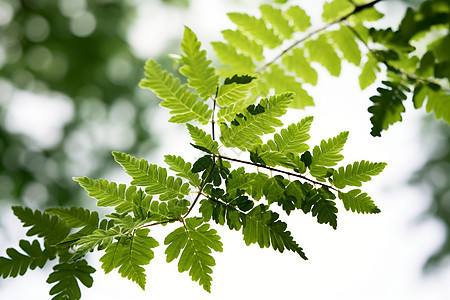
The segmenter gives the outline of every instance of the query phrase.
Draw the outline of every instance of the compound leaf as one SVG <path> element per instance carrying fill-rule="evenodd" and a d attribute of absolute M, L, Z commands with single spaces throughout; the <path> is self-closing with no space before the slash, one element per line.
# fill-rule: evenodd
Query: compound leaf
<path fill-rule="evenodd" d="M 219 146 L 217 142 L 212 139 L 211 135 L 206 133 L 206 132 L 199 128 L 190 124 L 186 124 L 186 125 L 193 140 L 196 146 L 198 146 L 209 151 L 209 153 L 214 154 L 219 154 L 218 148 Z"/>
<path fill-rule="evenodd" d="M 362 182 L 366 182 L 371 180 L 371 176 L 377 175 L 382 172 L 386 165 L 386 163 L 372 163 L 364 160 L 360 162 L 355 162 L 344 167 L 340 167 L 338 170 L 333 172 L 333 183 L 337 188 L 341 189 L 348 185 L 353 186 L 361 186 Z"/>
<path fill-rule="evenodd" d="M 179 123 L 185 123 L 194 120 L 196 120 L 203 125 L 208 123 L 212 113 L 207 104 L 201 101 L 198 101 L 198 96 L 188 89 L 187 85 L 181 85 L 179 79 L 175 78 L 165 70 L 162 70 L 161 66 L 155 61 L 151 59 L 147 61 L 145 68 L 145 74 L 147 78 L 142 79 L 139 87 L 151 89 L 159 98 L 163 100 L 160 104 L 160 106 L 170 109 L 170 113 L 175 115 L 169 119 L 170 122 Z"/>
<path fill-rule="evenodd" d="M 119 268 L 118 272 L 123 276 L 135 282 L 144 290 L 145 290 L 146 279 L 145 270 L 142 266 L 148 264 L 154 257 L 154 253 L 151 248 L 157 247 L 160 244 L 153 238 L 148 236 L 150 229 L 137 229 L 131 237 L 121 236 L 118 241 L 110 245 L 106 249 L 106 253 L 100 259 L 103 268 L 107 274 L 114 269 Z"/>
<path fill-rule="evenodd" d="M 187 183 L 183 184 L 180 178 L 175 178 L 172 176 L 167 176 L 167 171 L 166 169 L 153 164 L 149 164 L 145 159 L 139 159 L 121 152 L 112 152 L 115 159 L 134 180 L 130 183 L 134 185 L 146 187 L 145 192 L 151 195 L 160 194 L 159 199 L 165 201 L 177 198 L 181 199 L 185 196 L 189 194 L 190 189 Z"/>
<path fill-rule="evenodd" d="M 205 100 L 215 94 L 218 86 L 218 77 L 215 71 L 215 69 L 210 66 L 211 61 L 206 58 L 206 50 L 200 50 L 201 44 L 198 40 L 194 32 L 189 28 L 185 26 L 184 38 L 181 43 L 181 47 L 185 54 L 182 57 L 181 62 L 183 65 L 179 70 L 181 74 L 185 75 L 188 79 L 190 87 L 194 88 L 201 98 L 205 99 Z"/>
<path fill-rule="evenodd" d="M 366 213 L 375 214 L 381 212 L 371 199 L 371 197 L 366 193 L 361 193 L 361 190 L 355 189 L 345 193 L 341 192 L 338 193 L 338 197 L 343 201 L 345 209 L 349 211 L 360 213 Z"/>
<path fill-rule="evenodd" d="M 63 262 L 53 267 L 54 272 L 50 274 L 46 282 L 49 283 L 56 283 L 50 291 L 50 295 L 55 295 L 52 299 L 56 300 L 63 299 L 81 299 L 81 294 L 78 282 L 79 281 L 87 287 L 91 287 L 93 283 L 93 279 L 90 274 L 95 272 L 94 268 L 88 265 L 86 259 L 73 262 Z"/>
<path fill-rule="evenodd" d="M 203 223 L 203 218 L 189 218 L 185 220 L 185 226 L 178 228 L 167 236 L 164 242 L 168 246 L 165 252 L 167 256 L 167 262 L 170 262 L 179 256 L 178 268 L 179 272 L 188 271 L 193 281 L 199 281 L 199 283 L 206 291 L 210 292 L 212 279 L 210 275 L 212 271 L 211 267 L 215 265 L 215 260 L 210 254 L 213 250 L 222 252 L 222 244 L 219 237 L 214 229 L 210 229 L 208 224 Z"/>

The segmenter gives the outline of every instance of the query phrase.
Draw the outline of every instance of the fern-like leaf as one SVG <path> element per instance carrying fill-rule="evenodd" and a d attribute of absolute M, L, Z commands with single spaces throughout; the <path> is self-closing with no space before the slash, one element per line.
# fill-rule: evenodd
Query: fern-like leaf
<path fill-rule="evenodd" d="M 407 99 L 405 92 L 410 92 L 409 88 L 399 83 L 388 81 L 381 82 L 387 87 L 385 88 L 378 88 L 379 95 L 372 96 L 370 99 L 374 104 L 367 110 L 374 115 L 370 118 L 372 125 L 371 136 L 381 136 L 381 131 L 386 129 L 394 123 L 402 120 L 401 114 L 406 110 L 402 102 Z"/>
<path fill-rule="evenodd" d="M 221 106 L 228 106 L 237 102 L 245 100 L 248 96 L 250 92 L 257 84 L 257 77 L 252 76 L 248 76 L 250 81 L 250 82 L 245 83 L 231 82 L 223 85 L 219 88 L 218 95 L 216 99 L 217 103 Z"/>
<path fill-rule="evenodd" d="M 321 36 L 315 40 L 310 40 L 305 43 L 305 47 L 308 51 L 311 60 L 319 63 L 328 70 L 331 75 L 335 76 L 339 76 L 341 69 L 341 60 L 332 46 L 322 34 Z"/>
<path fill-rule="evenodd" d="M 334 166 L 344 158 L 340 153 L 343 149 L 344 144 L 347 140 L 349 132 L 345 131 L 337 135 L 336 137 L 328 139 L 328 141 L 322 140 L 319 146 L 315 146 L 313 150 L 312 162 L 310 167 L 311 175 L 317 178 L 326 176 L 327 171 L 325 167 L 330 167 Z"/>
<path fill-rule="evenodd" d="M 33 211 L 30 208 L 18 206 L 13 206 L 12 208 L 14 213 L 22 222 L 24 227 L 31 227 L 26 234 L 28 236 L 32 236 L 36 235 L 39 237 L 43 237 L 50 245 L 55 245 L 64 239 L 70 232 L 70 228 L 63 222 L 58 218 L 41 212 L 37 210 Z"/>
<path fill-rule="evenodd" d="M 108 229 L 110 230 L 97 229 L 90 233 L 81 237 L 76 243 L 78 247 L 74 255 L 74 258 L 82 257 L 88 252 L 92 250 L 98 246 L 98 250 L 104 249 L 111 244 L 112 244 L 114 237 L 118 236 L 119 234 L 118 230 L 114 228 Z"/>
<path fill-rule="evenodd" d="M 264 110 L 263 112 L 254 114 L 248 112 L 242 113 L 243 117 L 235 120 L 239 124 L 235 125 L 232 122 L 230 127 L 223 123 L 221 124 L 220 129 L 222 134 L 220 138 L 223 144 L 228 147 L 235 147 L 243 150 L 248 149 L 257 144 L 263 144 L 259 136 L 274 131 L 273 127 L 282 125 L 281 121 L 277 120 L 280 116 L 284 115 L 289 104 L 293 101 L 294 95 L 293 93 L 285 93 L 283 94 L 269 97 L 261 100 L 258 106 Z"/>
<path fill-rule="evenodd" d="M 302 32 L 309 28 L 311 25 L 310 19 L 306 12 L 298 6 L 291 6 L 286 10 L 285 14 L 292 22 L 296 31 Z"/>
<path fill-rule="evenodd" d="M 231 72 L 236 73 L 246 74 L 254 72 L 256 67 L 251 57 L 244 53 L 239 53 L 236 48 L 228 44 L 221 42 L 212 42 L 211 44 L 219 60 L 224 64 L 232 68 Z"/>
<path fill-rule="evenodd" d="M 361 193 L 361 190 L 355 189 L 345 193 L 341 192 L 338 193 L 338 197 L 343 201 L 345 209 L 349 211 L 360 213 L 366 213 L 375 214 L 380 212 L 379 208 L 375 205 L 370 196 L 366 193 Z"/>
<path fill-rule="evenodd" d="M 91 287 L 93 283 L 93 279 L 90 274 L 95 272 L 94 268 L 88 265 L 86 260 L 80 260 L 75 262 L 63 262 L 53 267 L 54 272 L 50 274 L 47 280 L 47 283 L 56 283 L 50 291 L 50 295 L 54 295 L 52 299 L 54 300 L 67 299 L 72 299 L 76 300 L 81 298 L 81 292 L 78 284 L 78 280 L 87 287 Z"/>
<path fill-rule="evenodd" d="M 201 183 L 198 173 L 194 173 L 191 171 L 192 167 L 191 163 L 189 162 L 185 162 L 183 158 L 179 156 L 171 155 L 165 155 L 165 161 L 171 170 L 176 172 L 178 176 L 189 180 L 190 184 L 194 186 L 199 187 Z"/>
<path fill-rule="evenodd" d="M 179 80 L 164 70 L 162 70 L 159 64 L 153 60 L 148 60 L 145 67 L 145 75 L 148 77 L 141 80 L 140 85 L 143 88 L 150 88 L 159 98 L 163 100 L 160 104 L 163 107 L 170 109 L 170 113 L 175 115 L 169 119 L 170 122 L 179 123 L 184 123 L 195 120 L 202 124 L 206 124 L 208 123 L 212 113 L 207 104 L 201 101 L 198 101 L 198 96 L 188 89 L 187 85 L 181 85 Z"/>
<path fill-rule="evenodd" d="M 247 56 L 252 57 L 259 61 L 264 60 L 263 51 L 263 46 L 256 42 L 257 41 L 252 40 L 245 35 L 239 30 L 228 30 L 230 29 L 222 31 L 223 38 L 228 42 L 230 46 L 237 49 Z"/>
<path fill-rule="evenodd" d="M 369 52 L 367 55 L 368 59 L 364 65 L 362 69 L 361 73 L 359 77 L 359 82 L 361 90 L 363 90 L 375 82 L 376 78 L 376 73 L 381 70 L 378 68 L 377 64 L 378 60 Z"/>
<path fill-rule="evenodd" d="M 138 159 L 130 155 L 120 152 L 112 152 L 115 159 L 134 180 L 130 183 L 134 185 L 146 187 L 145 192 L 151 195 L 160 194 L 159 199 L 165 201 L 177 198 L 181 199 L 185 196 L 189 194 L 190 189 L 187 183 L 183 184 L 180 178 L 175 178 L 172 176 L 167 176 L 167 169 L 150 164 L 144 159 Z"/>
<path fill-rule="evenodd" d="M 4 278 L 11 277 L 15 277 L 24 275 L 28 269 L 34 270 L 36 267 L 43 268 L 47 261 L 55 258 L 55 252 L 46 249 L 42 250 L 38 241 L 36 239 L 31 243 L 25 240 L 19 240 L 19 246 L 25 253 L 25 254 L 18 252 L 15 248 L 10 248 L 6 249 L 6 254 L 10 257 L 0 257 L 0 276 Z"/>
<path fill-rule="evenodd" d="M 218 148 L 219 146 L 217 142 L 212 139 L 211 135 L 206 133 L 206 132 L 199 128 L 190 124 L 186 124 L 186 125 L 193 140 L 196 146 L 200 147 L 202 149 L 209 151 L 209 153 L 214 154 L 219 154 Z"/>
<path fill-rule="evenodd" d="M 245 217 L 245 220 L 243 228 L 243 234 L 246 245 L 257 243 L 261 248 L 272 246 L 274 250 L 282 252 L 286 249 L 294 252 L 300 255 L 303 259 L 307 259 L 302 249 L 293 239 L 290 232 L 286 231 L 287 225 L 278 219 L 279 215 L 278 214 L 267 209 L 267 207 L 261 204 L 252 209 Z"/>
<path fill-rule="evenodd" d="M 266 4 L 260 6 L 260 10 L 263 18 L 270 23 L 271 26 L 276 30 L 277 34 L 285 39 L 290 39 L 295 29 L 289 24 L 289 20 L 285 18 L 281 9 L 274 8 L 272 5 Z"/>
<path fill-rule="evenodd" d="M 273 88 L 276 94 L 287 92 L 295 92 L 295 97 L 291 103 L 289 108 L 302 109 L 307 106 L 314 106 L 314 102 L 312 97 L 302 88 L 302 84 L 297 81 L 295 77 L 289 75 L 277 65 L 272 65 L 268 68 L 267 68 L 263 74 L 262 78 L 264 78 L 266 82 L 266 86 L 263 91 L 264 94 L 269 94 L 270 89 Z"/>
<path fill-rule="evenodd" d="M 317 85 L 318 75 L 317 71 L 309 64 L 311 63 L 306 60 L 303 49 L 295 48 L 290 51 L 289 54 L 284 55 L 282 61 L 284 66 L 290 71 L 295 72 L 296 75 L 302 79 L 305 83 L 309 83 L 313 85 Z"/>
<path fill-rule="evenodd" d="M 154 253 L 151 248 L 157 247 L 160 244 L 153 238 L 148 236 L 150 229 L 137 229 L 131 237 L 122 236 L 118 241 L 108 246 L 105 254 L 100 260 L 105 273 L 108 273 L 114 269 L 119 268 L 118 272 L 123 276 L 135 282 L 144 290 L 145 290 L 146 279 L 145 270 L 142 266 L 148 264 L 154 257 Z"/>
<path fill-rule="evenodd" d="M 333 183 L 337 188 L 341 189 L 348 185 L 353 186 L 361 186 L 362 182 L 366 182 L 371 180 L 371 176 L 377 175 L 382 172 L 386 165 L 386 163 L 372 163 L 364 160 L 360 162 L 355 162 L 344 167 L 340 167 L 337 171 L 334 171 L 333 176 Z"/>
<path fill-rule="evenodd" d="M 355 39 L 355 36 L 347 26 L 341 26 L 340 30 L 327 32 L 328 34 L 337 46 L 342 53 L 344 58 L 349 62 L 355 65 L 355 66 L 359 66 L 361 61 L 361 52 Z"/>
<path fill-rule="evenodd" d="M 190 87 L 194 88 L 201 98 L 205 99 L 205 100 L 215 94 L 218 86 L 218 77 L 216 74 L 215 69 L 210 66 L 211 61 L 206 58 L 206 50 L 200 50 L 201 44 L 198 40 L 194 32 L 189 28 L 185 27 L 184 37 L 181 43 L 181 47 L 185 54 L 182 57 L 181 62 L 183 65 L 179 70 L 181 74 L 185 75 L 188 79 Z"/>
<path fill-rule="evenodd" d="M 267 143 L 272 151 L 277 151 L 284 154 L 291 153 L 302 153 L 308 150 L 309 146 L 303 142 L 307 141 L 310 137 L 309 132 L 313 117 L 307 117 L 297 123 L 289 125 L 286 129 L 282 129 L 280 133 L 275 134 L 273 140 L 269 140 Z"/>
<path fill-rule="evenodd" d="M 416 85 L 414 91 L 413 100 L 415 108 L 419 108 L 423 106 L 425 100 L 427 100 L 426 107 L 426 111 L 429 113 L 433 111 L 437 120 L 441 118 L 449 124 L 450 124 L 450 93 L 440 90 L 435 90 L 427 85 L 420 83 Z"/>
<path fill-rule="evenodd" d="M 210 229 L 208 224 L 203 223 L 203 218 L 189 218 L 185 220 L 185 226 L 178 228 L 167 236 L 164 242 L 168 246 L 165 252 L 167 256 L 167 262 L 170 262 L 180 256 L 178 264 L 178 268 L 179 272 L 188 271 L 193 281 L 199 281 L 199 283 L 206 291 L 211 292 L 211 283 L 212 279 L 210 275 L 212 271 L 211 267 L 215 265 L 214 258 L 210 255 L 211 249 L 215 251 L 222 252 L 222 244 L 219 237 L 214 229 Z"/>
<path fill-rule="evenodd" d="M 282 40 L 274 33 L 273 29 L 268 28 L 264 20 L 245 14 L 241 13 L 229 13 L 227 14 L 231 21 L 237 25 L 240 30 L 262 44 L 272 49 L 282 44 Z"/>
<path fill-rule="evenodd" d="M 87 209 L 84 209 L 80 207 L 73 207 L 69 208 L 59 207 L 50 208 L 46 210 L 45 209 L 45 213 L 56 216 L 61 220 L 68 226 L 72 228 L 87 227 L 94 229 L 98 228 L 99 216 L 97 212 L 95 211 L 92 212 Z"/>
<path fill-rule="evenodd" d="M 78 178 L 73 178 L 73 180 L 77 182 L 87 191 L 89 196 L 97 200 L 97 206 L 104 207 L 114 206 L 126 204 L 131 210 L 132 206 L 132 196 L 136 193 L 137 189 L 134 185 L 127 188 L 125 184 L 118 184 L 114 182 L 110 182 L 104 179 L 93 179 L 86 177 L 80 177 Z"/>

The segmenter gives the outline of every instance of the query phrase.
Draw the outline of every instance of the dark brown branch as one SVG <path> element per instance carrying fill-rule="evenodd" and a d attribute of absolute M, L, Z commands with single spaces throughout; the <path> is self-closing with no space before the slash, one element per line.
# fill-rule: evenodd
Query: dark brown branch
<path fill-rule="evenodd" d="M 310 32 L 305 36 L 297 40 L 289 46 L 278 55 L 270 61 L 265 64 L 255 72 L 260 73 L 265 69 L 276 61 L 280 58 L 287 52 L 301 43 L 313 36 L 325 30 L 333 25 L 340 23 L 344 21 L 353 15 L 365 9 L 372 7 L 379 2 L 384 0 L 375 0 L 368 3 L 361 5 L 355 7 L 353 11 L 342 17 L 332 22 L 328 23 L 317 29 Z"/>
<path fill-rule="evenodd" d="M 282 170 L 267 166 L 251 162 L 233 158 L 228 157 L 219 155 L 218 157 L 222 159 L 224 159 L 241 163 L 258 167 L 268 169 L 268 170 L 276 172 L 285 174 L 291 176 L 303 179 L 304 180 L 311 182 L 311 183 L 320 185 L 336 191 L 340 191 L 339 190 L 330 185 L 325 184 L 321 182 L 313 180 L 307 177 L 300 174 L 290 172 Z"/>

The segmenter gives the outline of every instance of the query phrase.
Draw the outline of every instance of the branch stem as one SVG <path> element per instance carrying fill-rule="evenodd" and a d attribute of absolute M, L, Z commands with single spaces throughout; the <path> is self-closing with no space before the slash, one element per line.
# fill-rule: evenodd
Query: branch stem
<path fill-rule="evenodd" d="M 259 75 L 263 71 L 269 66 L 279 59 L 287 52 L 301 43 L 315 35 L 323 31 L 336 24 L 340 23 L 344 21 L 353 15 L 365 9 L 372 7 L 379 2 L 384 0 L 374 0 L 363 5 L 355 6 L 353 11 L 342 17 L 332 22 L 330 22 L 308 33 L 301 38 L 295 41 L 278 55 L 274 58 L 265 64 L 256 71 Z"/>
<path fill-rule="evenodd" d="M 251 165 L 260 168 L 268 169 L 268 170 L 280 173 L 299 178 L 311 182 L 311 183 L 320 185 L 336 191 L 340 191 L 339 190 L 332 186 L 318 181 L 313 180 L 307 177 L 300 174 L 290 172 L 263 165 L 254 163 L 249 161 L 246 161 L 242 160 L 219 155 L 219 158 L 244 164 Z"/>

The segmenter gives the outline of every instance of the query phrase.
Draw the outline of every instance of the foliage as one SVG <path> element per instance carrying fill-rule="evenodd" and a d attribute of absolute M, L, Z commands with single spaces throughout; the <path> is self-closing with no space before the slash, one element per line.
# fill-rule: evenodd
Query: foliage
<path fill-rule="evenodd" d="M 184 124 L 192 139 L 191 145 L 203 155 L 194 164 L 174 155 L 165 155 L 165 161 L 173 175 L 165 168 L 122 152 L 113 151 L 114 158 L 133 179 L 129 185 L 85 177 L 74 178 L 101 207 L 109 207 L 114 210 L 100 219 L 99 214 L 80 208 L 52 208 L 42 212 L 19 207 L 14 207 L 14 212 L 29 230 L 27 234 L 44 238 L 43 249 L 36 243 L 20 245 L 26 255 L 12 249 L 7 252 L 9 258 L 0 258 L 1 276 L 16 276 L 58 257 L 60 261 L 48 279 L 49 283 L 58 282 L 49 293 L 56 299 L 67 297 L 79 300 L 78 280 L 89 288 L 92 284 L 90 275 L 93 271 L 83 258 L 91 251 L 105 251 L 100 260 L 106 274 L 117 268 L 119 273 L 146 289 L 146 275 L 143 268 L 155 257 L 152 249 L 160 245 L 150 234 L 150 229 L 163 225 L 182 224 L 165 237 L 167 263 L 178 258 L 178 271 L 185 271 L 207 291 L 211 291 L 212 267 L 216 264 L 211 252 L 222 252 L 220 237 L 210 224 L 227 225 L 230 230 L 241 231 L 245 245 L 257 244 L 262 248 L 272 248 L 278 252 L 291 251 L 306 259 L 306 254 L 290 232 L 284 218 L 290 214 L 310 213 L 321 224 L 327 224 L 336 230 L 338 223 L 338 211 L 340 204 L 348 211 L 375 214 L 381 212 L 366 192 L 346 187 L 360 187 L 383 170 L 386 164 L 364 161 L 338 166 L 343 159 L 342 151 L 350 132 L 345 131 L 310 148 L 307 143 L 313 118 L 306 117 L 275 132 L 283 124 L 281 120 L 289 108 L 302 108 L 313 105 L 313 100 L 302 86 L 317 83 L 317 63 L 334 76 L 340 76 L 343 59 L 362 68 L 361 87 L 370 86 L 381 63 L 387 66 L 388 79 L 384 83 L 387 88 L 378 89 L 379 95 L 372 97 L 372 134 L 377 135 L 399 117 L 407 92 L 413 89 L 413 101 L 419 108 L 427 97 L 427 106 L 447 121 L 446 91 L 436 81 L 442 73 L 440 61 L 436 62 L 440 71 L 424 78 L 415 75 L 425 74 L 425 63 L 417 70 L 413 64 L 414 60 L 404 58 L 412 51 L 409 44 L 415 33 L 430 29 L 431 25 L 417 25 L 413 10 L 408 12 L 398 31 L 369 29 L 364 23 L 382 17 L 373 6 L 381 0 L 356 5 L 353 1 L 336 0 L 325 4 L 323 17 L 325 25 L 297 39 L 298 34 L 310 28 L 310 19 L 299 6 L 262 5 L 260 18 L 241 13 L 232 13 L 228 15 L 238 28 L 234 31 L 226 30 L 223 35 L 227 42 L 213 42 L 212 46 L 225 67 L 218 69 L 214 68 L 193 31 L 186 26 L 181 46 L 183 53 L 176 62 L 184 78 L 180 80 L 153 60 L 147 62 L 140 86 L 152 90 L 162 101 L 160 105 L 170 110 L 170 122 Z M 263 63 L 267 49 L 278 51 L 283 44 L 290 45 L 270 61 Z M 249 160 L 226 156 L 229 148 L 239 149 Z M 371 49 L 368 38 L 384 46 L 387 50 Z M 361 44 L 366 47 L 367 61 L 361 66 Z M 188 122 L 209 125 L 210 133 Z M 405 38 L 405 30 L 410 24 L 416 31 Z M 429 13 L 427 1 L 418 13 Z M 438 56 L 437 46 L 432 46 L 433 55 Z M 424 85 L 432 90 L 424 93 Z"/>

